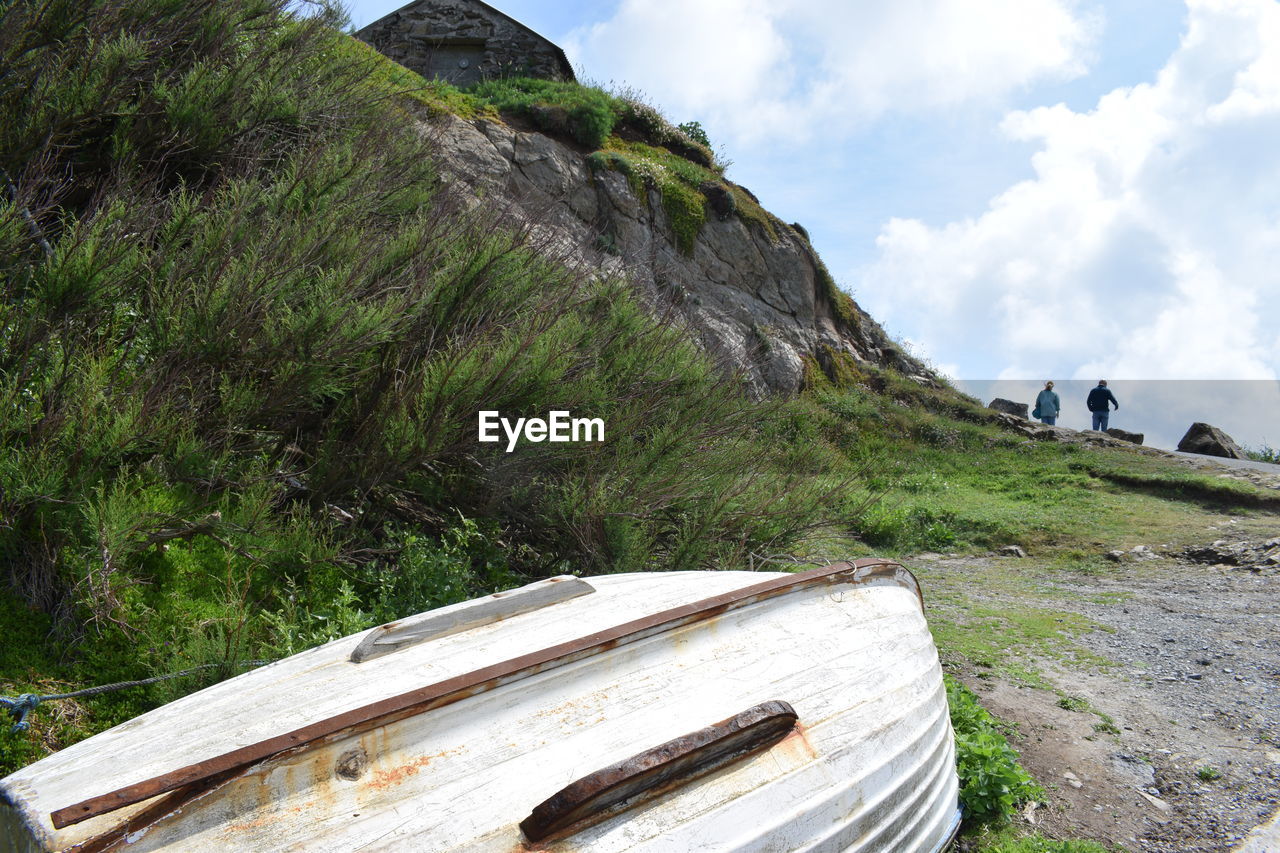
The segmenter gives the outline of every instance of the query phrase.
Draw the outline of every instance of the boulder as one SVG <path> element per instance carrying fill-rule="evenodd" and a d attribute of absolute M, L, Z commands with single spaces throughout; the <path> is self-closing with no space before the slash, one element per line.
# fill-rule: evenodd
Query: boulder
<path fill-rule="evenodd" d="M 1131 432 L 1117 428 L 1109 428 L 1104 432 L 1114 438 L 1140 445 L 1144 442 L 1145 434 Z"/>
<path fill-rule="evenodd" d="M 1029 405 L 1024 403 L 1018 403 L 1002 398 L 994 398 L 987 406 L 987 408 L 1026 419 L 1028 419 Z"/>
<path fill-rule="evenodd" d="M 1181 451 L 1213 456 L 1238 459 L 1247 459 L 1246 454 L 1225 432 L 1211 425 L 1201 422 L 1194 422 L 1177 445 L 1177 449 Z"/>

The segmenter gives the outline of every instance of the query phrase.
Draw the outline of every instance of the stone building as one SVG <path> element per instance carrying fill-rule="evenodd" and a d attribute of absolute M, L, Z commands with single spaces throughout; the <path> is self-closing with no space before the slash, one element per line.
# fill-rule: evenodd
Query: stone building
<path fill-rule="evenodd" d="M 499 76 L 531 76 L 557 80 L 574 80 L 574 73 L 563 51 L 559 47 L 522 24 L 480 0 L 417 0 L 364 27 L 355 35 L 392 60 L 430 79 L 439 78 L 460 86 Z"/>

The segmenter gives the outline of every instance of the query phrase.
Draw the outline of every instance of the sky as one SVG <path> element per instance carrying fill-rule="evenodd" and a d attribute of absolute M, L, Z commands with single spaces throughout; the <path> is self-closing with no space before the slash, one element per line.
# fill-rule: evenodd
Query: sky
<path fill-rule="evenodd" d="M 1154 381 L 1149 416 L 1223 420 L 1217 402 L 1186 403 L 1191 389 L 1216 387 L 1210 380 L 1253 380 L 1230 387 L 1243 403 L 1234 414 L 1252 444 L 1280 435 L 1280 132 L 1280 2 L 1270 0 L 709 0 L 495 0 L 498 8 L 564 47 L 582 81 L 637 90 L 675 122 L 699 120 L 736 180 L 785 221 L 803 224 L 840 285 L 914 353 L 960 383 L 1059 380 Z M 358 27 L 402 5 L 394 0 L 359 0 L 348 5 Z"/>

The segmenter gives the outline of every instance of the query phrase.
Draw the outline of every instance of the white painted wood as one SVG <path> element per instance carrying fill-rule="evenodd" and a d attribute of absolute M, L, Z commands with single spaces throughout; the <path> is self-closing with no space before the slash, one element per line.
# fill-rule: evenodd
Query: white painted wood
<path fill-rule="evenodd" d="M 948 837 L 958 816 L 952 740 L 937 657 L 914 591 L 900 586 L 840 586 L 796 591 L 588 658 L 361 735 L 339 737 L 292 756 L 275 757 L 137 834 L 121 849 L 179 851 L 512 851 L 522 843 L 517 824 L 537 804 L 576 778 L 771 699 L 786 700 L 799 712 L 801 726 L 776 746 L 621 815 L 539 848 L 549 851 L 825 850 L 931 850 Z M 597 592 L 419 644 L 357 665 L 346 660 L 362 637 L 350 637 L 201 691 L 49 757 L 1 781 L 0 790 L 35 829 L 40 850 L 62 850 L 120 822 L 119 812 L 54 832 L 47 812 L 359 705 L 663 610 L 777 577 L 766 573 L 710 572 L 592 577 Z M 334 768 L 356 750 L 367 756 L 367 767 L 354 781 L 337 775 Z"/>

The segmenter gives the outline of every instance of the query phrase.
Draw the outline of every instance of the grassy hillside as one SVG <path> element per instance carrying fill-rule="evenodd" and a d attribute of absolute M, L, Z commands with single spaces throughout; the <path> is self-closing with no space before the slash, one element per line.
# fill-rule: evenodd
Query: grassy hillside
<path fill-rule="evenodd" d="M 439 189 L 432 151 L 411 120 L 442 113 L 521 116 L 596 150 L 597 163 L 658 186 L 694 235 L 709 203 L 699 187 L 721 176 L 706 147 L 631 101 L 594 90 L 503 80 L 466 93 L 422 80 L 319 22 L 291 17 L 272 0 L 9 0 L 0 10 L 0 431 L 1 693 L 50 692 L 214 664 L 195 676 L 39 710 L 30 733 L 0 732 L 0 774 L 236 670 L 239 661 L 282 656 L 386 620 L 552 574 L 729 567 L 924 550 L 979 550 L 1011 543 L 1054 551 L 1065 564 L 1091 566 L 1100 536 L 1121 537 L 1136 517 L 1173 536 L 1190 514 L 1258 504 L 1255 494 L 1164 471 L 1142 457 L 1037 445 L 1000 431 L 972 401 L 880 370 L 844 364 L 833 378 L 814 367 L 807 392 L 796 400 L 753 402 L 725 369 L 640 309 L 626 284 L 570 270 L 511 221 L 454 206 Z M 606 421 L 602 444 L 520 444 L 514 452 L 475 441 L 480 408 L 526 417 L 561 408 Z M 736 211 L 779 226 L 743 193 Z"/>
<path fill-rule="evenodd" d="M 737 563 L 747 552 L 785 550 L 826 514 L 830 486 L 809 476 L 824 465 L 816 448 L 785 438 L 785 406 L 745 401 L 738 386 L 680 335 L 641 312 L 624 284 L 569 271 L 510 222 L 453 208 L 438 190 L 431 150 L 407 119 L 430 91 L 399 97 L 404 78 L 343 34 L 284 14 L 275 2 L 102 1 L 5 3 L 0 28 L 0 160 L 7 181 L 0 207 L 0 473 L 7 643 L 0 672 L 15 691 L 113 680 L 217 662 L 275 656 L 390 618 L 552 573 L 686 568 Z M 475 442 L 478 409 L 532 417 L 555 407 L 605 420 L 608 441 L 598 444 L 523 444 L 513 452 Z M 196 683 L 191 680 L 96 702 L 90 712 L 40 733 L 49 748 L 117 721 Z M 5 739 L 4 767 L 40 752 L 25 739 Z"/>

